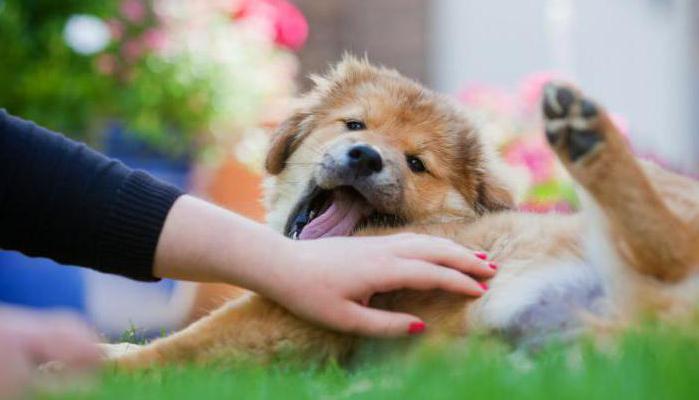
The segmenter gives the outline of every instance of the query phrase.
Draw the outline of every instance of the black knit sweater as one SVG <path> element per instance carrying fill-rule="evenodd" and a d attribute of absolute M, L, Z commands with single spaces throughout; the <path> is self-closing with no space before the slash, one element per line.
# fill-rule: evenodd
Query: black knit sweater
<path fill-rule="evenodd" d="M 83 266 L 140 280 L 154 280 L 152 269 L 155 250 L 165 218 L 176 199 L 182 194 L 179 189 L 160 181 L 141 171 L 134 171 L 118 161 L 108 158 L 84 145 L 0 110 L 0 248 L 19 251 L 29 256 L 48 257 L 60 263 Z"/>

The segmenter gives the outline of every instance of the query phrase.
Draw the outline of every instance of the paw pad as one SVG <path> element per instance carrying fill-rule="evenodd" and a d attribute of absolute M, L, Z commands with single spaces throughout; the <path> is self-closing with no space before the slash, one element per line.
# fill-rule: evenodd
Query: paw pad
<path fill-rule="evenodd" d="M 544 101 L 543 105 L 545 118 L 553 119 L 565 117 L 569 112 L 575 100 L 575 95 L 570 89 L 563 87 L 559 87 L 554 84 L 548 83 L 544 90 Z"/>
<path fill-rule="evenodd" d="M 600 112 L 598 106 L 593 102 L 583 97 L 575 90 L 560 84 L 550 83 L 544 87 L 543 106 L 543 111 L 546 127 L 546 136 L 549 143 L 554 147 L 565 151 L 570 160 L 574 162 L 590 152 L 603 138 L 602 134 L 594 128 L 595 123 Z"/>
<path fill-rule="evenodd" d="M 572 131 L 569 138 L 568 151 L 569 158 L 573 161 L 577 160 L 591 150 L 602 139 L 600 134 L 596 131 L 592 130 L 583 130 L 581 131 Z"/>

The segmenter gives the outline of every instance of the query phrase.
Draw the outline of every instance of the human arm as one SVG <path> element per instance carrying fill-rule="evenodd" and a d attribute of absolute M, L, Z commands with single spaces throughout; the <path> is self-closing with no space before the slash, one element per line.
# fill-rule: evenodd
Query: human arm
<path fill-rule="evenodd" d="M 136 171 L 77 142 L 0 110 L 0 248 L 19 251 L 30 256 L 47 257 L 61 263 L 85 266 L 105 272 L 115 273 L 141 280 L 153 280 L 152 267 L 156 244 L 166 216 L 175 200 L 182 193 L 177 188 L 157 180 L 144 172 Z"/>
<path fill-rule="evenodd" d="M 370 238 L 335 238 L 310 241 L 292 241 L 264 226 L 190 196 L 183 196 L 179 190 L 57 134 L 0 111 L 0 247 L 22 251 L 27 255 L 49 257 L 61 262 L 80 265 L 144 280 L 162 277 L 200 281 L 226 282 L 254 290 L 276 301 L 301 317 L 336 329 L 366 334 L 387 336 L 418 332 L 423 327 L 416 317 L 404 314 L 392 314 L 362 306 L 374 293 L 406 288 L 421 289 L 439 288 L 473 296 L 481 295 L 485 289 L 468 274 L 488 279 L 495 272 L 467 250 L 447 240 L 416 235 Z"/>
<path fill-rule="evenodd" d="M 405 288 L 420 289 L 442 289 L 470 296 L 480 296 L 486 289 L 471 276 L 490 278 L 495 272 L 490 264 L 449 240 L 413 234 L 358 238 L 334 238 L 305 241 L 291 241 L 267 227 L 185 194 L 177 200 L 167 218 L 156 251 L 154 270 L 156 276 L 199 281 L 227 282 L 248 288 L 276 301 L 300 317 L 334 329 L 368 335 L 383 336 L 396 336 L 419 332 L 425 327 L 416 316 L 373 309 L 364 305 L 372 294 Z"/>

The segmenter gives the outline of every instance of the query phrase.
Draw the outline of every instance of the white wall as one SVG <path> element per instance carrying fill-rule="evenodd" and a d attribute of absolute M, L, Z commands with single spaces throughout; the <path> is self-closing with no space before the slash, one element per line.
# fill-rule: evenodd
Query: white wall
<path fill-rule="evenodd" d="M 512 87 L 527 73 L 544 70 L 558 70 L 574 78 L 583 89 L 615 111 L 628 119 L 637 144 L 676 161 L 693 159 L 694 150 L 692 137 L 697 130 L 693 93 L 696 86 L 696 76 L 692 68 L 693 33 L 691 24 L 694 10 L 690 0 L 434 0 L 432 5 L 429 67 L 430 81 L 437 90 L 455 92 L 466 83 L 474 81 L 490 83 Z"/>

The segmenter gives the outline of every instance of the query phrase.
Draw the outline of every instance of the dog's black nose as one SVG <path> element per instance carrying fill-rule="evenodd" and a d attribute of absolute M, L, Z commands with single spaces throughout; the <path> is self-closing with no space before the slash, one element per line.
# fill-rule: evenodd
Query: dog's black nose
<path fill-rule="evenodd" d="M 383 164 L 380 154 L 370 146 L 361 144 L 354 146 L 349 149 L 347 154 L 348 158 L 348 166 L 357 172 L 358 176 L 368 176 L 374 173 L 378 173 L 382 170 Z"/>

